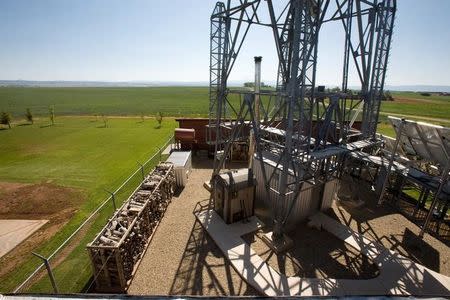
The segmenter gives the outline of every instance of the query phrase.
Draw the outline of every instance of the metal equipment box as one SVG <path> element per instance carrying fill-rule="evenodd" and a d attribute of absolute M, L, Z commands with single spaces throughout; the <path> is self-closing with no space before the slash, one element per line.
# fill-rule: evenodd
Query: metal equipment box
<path fill-rule="evenodd" d="M 331 205 L 336 187 L 338 181 L 334 180 L 323 184 L 319 184 L 312 182 L 306 182 L 302 185 L 297 197 L 293 198 L 295 193 L 291 192 L 286 196 L 286 206 L 290 208 L 290 212 L 286 221 L 286 228 L 291 229 L 296 227 L 298 223 L 304 221 L 310 216 L 319 211 L 328 209 Z M 263 184 L 258 184 L 256 188 L 255 197 L 255 201 L 256 215 L 261 219 L 267 220 L 272 219 L 272 210 L 274 205 L 273 201 L 277 199 L 275 192 L 268 197 L 266 190 Z M 281 172 L 276 160 L 269 155 L 264 158 L 264 167 L 267 177 L 276 169 L 277 174 L 273 177 L 278 177 Z M 261 168 L 260 160 L 255 157 L 253 159 L 253 170 L 257 182 L 264 182 L 263 177 L 263 172 Z M 295 181 L 293 174 L 290 169 L 290 174 L 288 178 L 289 183 Z M 278 189 L 278 182 L 275 180 L 271 186 L 274 190 Z"/>
<path fill-rule="evenodd" d="M 256 180 L 253 175 L 249 175 L 248 169 L 240 169 L 219 174 L 214 177 L 214 209 L 223 219 L 228 224 L 233 223 L 241 220 L 245 220 L 254 214 L 254 198 L 255 194 Z"/>
<path fill-rule="evenodd" d="M 169 162 L 173 163 L 175 174 L 176 179 L 176 183 L 178 187 L 185 187 L 187 183 L 188 178 L 192 168 L 192 156 L 191 151 L 176 151 L 171 153 L 167 160 Z"/>

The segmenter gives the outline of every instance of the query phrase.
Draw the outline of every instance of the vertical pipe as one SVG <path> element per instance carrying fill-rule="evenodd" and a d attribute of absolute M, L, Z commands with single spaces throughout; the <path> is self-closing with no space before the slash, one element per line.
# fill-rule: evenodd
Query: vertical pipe
<path fill-rule="evenodd" d="M 259 92 L 260 94 L 261 80 L 261 66 L 262 56 L 254 56 L 255 67 L 255 71 L 254 94 L 254 98 L 255 112 L 254 116 L 255 120 L 255 123 L 258 128 L 260 119 L 260 97 Z M 249 169 L 252 169 L 253 165 L 253 156 L 255 152 L 255 127 L 250 133 L 249 142 Z"/>
<path fill-rule="evenodd" d="M 257 125 L 259 125 L 260 119 L 260 98 L 261 78 L 261 65 L 262 57 L 260 56 L 256 56 L 254 57 L 255 65 L 255 89 L 254 87 L 255 95 L 255 114 L 257 122 L 256 121 Z"/>

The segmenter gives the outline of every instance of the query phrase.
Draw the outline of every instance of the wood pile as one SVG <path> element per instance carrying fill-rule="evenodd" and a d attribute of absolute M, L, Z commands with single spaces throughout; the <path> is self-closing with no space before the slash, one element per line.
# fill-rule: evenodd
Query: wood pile
<path fill-rule="evenodd" d="M 147 247 L 153 233 L 163 216 L 171 200 L 176 184 L 172 163 L 162 162 L 143 180 L 141 185 L 114 214 L 92 243 L 88 244 L 87 248 L 92 264 L 97 291 L 114 293 L 125 292 L 134 274 L 136 267 Z"/>

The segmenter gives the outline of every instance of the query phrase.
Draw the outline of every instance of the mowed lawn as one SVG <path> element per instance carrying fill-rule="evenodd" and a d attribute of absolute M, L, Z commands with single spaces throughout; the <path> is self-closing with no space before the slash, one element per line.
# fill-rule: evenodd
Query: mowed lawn
<path fill-rule="evenodd" d="M 155 129 L 156 121 L 152 119 L 128 118 L 109 117 L 106 129 L 102 120 L 91 117 L 56 117 L 55 126 L 47 126 L 49 122 L 47 118 L 38 119 L 34 125 L 15 126 L 10 130 L 0 130 L 0 182 L 22 182 L 29 183 L 50 182 L 54 184 L 76 188 L 83 192 L 86 198 L 68 224 L 47 242 L 34 250 L 45 255 L 51 254 L 99 204 L 109 196 L 105 190 L 113 191 L 130 175 L 138 168 L 138 162 L 143 163 L 161 147 L 173 133 L 176 122 L 170 118 L 164 118 L 160 129 Z M 85 249 L 86 245 L 103 225 L 112 212 L 112 205 L 108 205 L 106 209 L 102 210 L 94 221 L 90 222 L 86 230 L 77 236 L 77 244 L 67 253 L 64 262 L 55 268 L 55 275 L 61 290 L 67 292 L 76 292 L 82 290 L 92 274 Z M 10 275 L 0 279 L 0 292 L 11 292 L 40 262 L 30 255 Z M 118 205 L 137 186 L 141 177 L 139 172 L 118 197 Z M 51 292 L 51 286 L 45 276 L 38 284 L 32 287 L 31 291 Z"/>
<path fill-rule="evenodd" d="M 172 119 L 163 119 L 163 126 L 159 129 L 155 129 L 156 122 L 153 118 L 142 122 L 140 118 L 120 118 L 108 117 L 107 128 L 103 128 L 104 124 L 101 118 L 81 117 L 56 117 L 55 126 L 41 127 L 50 123 L 47 118 L 39 119 L 34 125 L 26 126 L 15 126 L 10 130 L 0 130 L 0 180 L 6 181 L 23 182 L 52 181 L 59 184 L 82 188 L 88 191 L 115 186 L 124 179 L 131 169 L 136 169 L 138 160 L 143 162 L 161 146 L 173 132 L 176 122 Z"/>

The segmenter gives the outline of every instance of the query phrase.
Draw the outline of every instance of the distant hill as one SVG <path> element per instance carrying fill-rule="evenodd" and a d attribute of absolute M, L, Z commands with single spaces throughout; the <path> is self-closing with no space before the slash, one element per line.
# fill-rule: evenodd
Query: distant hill
<path fill-rule="evenodd" d="M 191 82 L 177 81 L 125 81 L 119 82 L 97 81 L 40 81 L 18 80 L 0 80 L 0 86 L 36 87 L 147 87 L 170 86 L 207 86 L 210 84 L 206 81 L 195 81 Z M 427 92 L 450 92 L 450 86 L 430 85 L 387 85 L 384 90 L 397 91 L 411 91 L 416 92 L 420 91 Z M 228 86 L 243 86 L 244 81 L 229 81 Z M 269 82 L 268 84 L 275 86 L 277 83 Z M 326 85 L 331 88 L 338 85 Z M 354 86 L 349 88 L 355 88 Z"/>
<path fill-rule="evenodd" d="M 144 81 L 127 81 L 119 82 L 97 81 L 39 81 L 17 80 L 0 80 L 0 86 L 31 87 L 141 87 L 174 86 L 208 86 L 209 82 L 164 82 L 152 81 L 148 82 Z"/>
<path fill-rule="evenodd" d="M 384 90 L 398 91 L 402 91 L 423 92 L 444 92 L 449 93 L 450 91 L 450 86 L 426 85 L 403 85 L 393 86 L 387 85 Z"/>

